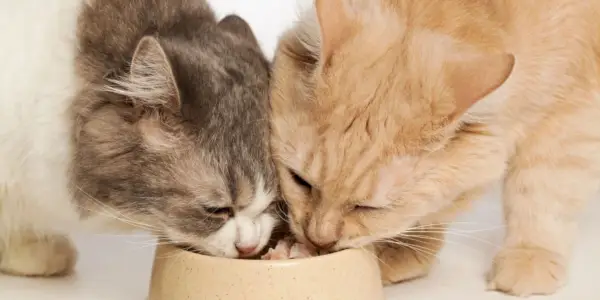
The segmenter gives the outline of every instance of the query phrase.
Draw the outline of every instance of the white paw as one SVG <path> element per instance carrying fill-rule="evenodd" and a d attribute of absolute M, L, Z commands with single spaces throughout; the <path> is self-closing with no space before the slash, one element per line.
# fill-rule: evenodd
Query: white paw
<path fill-rule="evenodd" d="M 0 271 L 11 275 L 28 276 L 56 276 L 67 275 L 72 271 L 77 259 L 77 252 L 68 237 L 60 236 L 42 236 L 40 237 L 18 237 L 12 238 L 7 247 L 0 255 Z"/>
<path fill-rule="evenodd" d="M 502 250 L 495 258 L 493 266 L 488 278 L 488 288 L 492 290 L 497 290 L 512 295 L 523 297 L 534 295 L 544 295 L 553 294 L 565 284 L 567 276 L 564 258 L 558 254 L 539 248 L 510 248 Z"/>

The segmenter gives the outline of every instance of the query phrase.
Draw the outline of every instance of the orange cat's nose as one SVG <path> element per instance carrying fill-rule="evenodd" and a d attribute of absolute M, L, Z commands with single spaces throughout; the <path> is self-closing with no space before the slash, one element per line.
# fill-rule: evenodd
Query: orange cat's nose
<path fill-rule="evenodd" d="M 312 244 L 317 248 L 321 250 L 328 250 L 332 248 L 337 242 L 337 240 L 333 241 L 328 241 L 330 242 L 324 241 L 316 241 L 310 238 L 310 236 L 307 236 L 307 238 L 311 244 Z"/>
<path fill-rule="evenodd" d="M 316 248 L 323 250 L 328 250 L 335 246 L 338 241 L 340 237 L 339 232 L 335 231 L 328 231 L 321 228 L 318 229 L 313 226 L 312 231 L 310 227 L 305 228 L 305 235 L 307 240 Z"/>

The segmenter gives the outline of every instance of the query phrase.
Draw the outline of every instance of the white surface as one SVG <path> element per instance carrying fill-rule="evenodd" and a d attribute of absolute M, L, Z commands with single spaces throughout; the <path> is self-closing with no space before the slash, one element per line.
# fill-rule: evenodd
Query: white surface
<path fill-rule="evenodd" d="M 78 236 L 77 240 L 81 255 L 76 274 L 70 278 L 54 279 L 25 279 L 0 275 L 0 300 L 142 300 L 146 297 L 153 253 L 152 240 L 146 236 L 129 237 L 109 236 Z M 502 238 L 501 214 L 498 191 L 494 191 L 456 222 L 454 232 L 448 236 L 449 241 L 440 256 L 440 263 L 428 278 L 387 288 L 388 299 L 432 299 L 441 300 L 472 299 L 476 300 L 513 299 L 500 294 L 485 291 L 485 273 Z M 599 299 L 600 286 L 595 279 L 600 277 L 600 242 L 596 233 L 600 225 L 600 197 L 596 197 L 582 218 L 580 237 L 575 251 L 570 284 L 558 294 L 542 299 L 553 300 L 575 300 Z M 271 57 L 278 35 L 295 20 L 298 6 L 295 0 L 214 0 L 219 15 L 235 11 L 250 22 L 269 57 Z M 311 0 L 300 0 L 305 4 Z"/>

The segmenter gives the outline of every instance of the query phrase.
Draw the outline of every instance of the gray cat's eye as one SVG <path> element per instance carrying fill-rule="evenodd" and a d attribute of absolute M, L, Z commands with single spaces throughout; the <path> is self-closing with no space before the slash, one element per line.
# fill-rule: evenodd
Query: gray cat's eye
<path fill-rule="evenodd" d="M 232 207 L 205 207 L 205 211 L 210 214 L 218 216 L 228 217 L 232 217 L 234 216 L 234 212 Z"/>

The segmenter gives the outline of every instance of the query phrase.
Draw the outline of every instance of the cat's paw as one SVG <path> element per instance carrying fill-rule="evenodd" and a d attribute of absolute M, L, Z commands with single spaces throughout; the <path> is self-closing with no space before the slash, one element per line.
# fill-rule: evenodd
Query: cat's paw
<path fill-rule="evenodd" d="M 77 252 L 69 238 L 64 236 L 42 236 L 38 237 L 30 236 L 26 237 L 20 236 L 11 240 L 7 247 L 0 255 L 0 271 L 8 274 L 22 276 L 58 276 L 67 275 L 72 272 L 77 259 Z"/>
<path fill-rule="evenodd" d="M 495 290 L 516 296 L 525 297 L 533 295 L 544 295 L 553 294 L 565 284 L 567 275 L 564 258 L 558 254 L 539 248 L 511 248 L 502 250 L 495 258 L 492 269 L 488 276 L 488 289 Z"/>
<path fill-rule="evenodd" d="M 388 244 L 383 244 L 375 246 L 377 256 L 379 260 L 382 281 L 384 285 L 388 285 L 415 279 L 426 276 L 430 271 L 436 260 L 435 252 L 439 251 L 439 246 L 423 248 L 423 245 L 414 245 L 408 244 L 404 246 Z"/>

